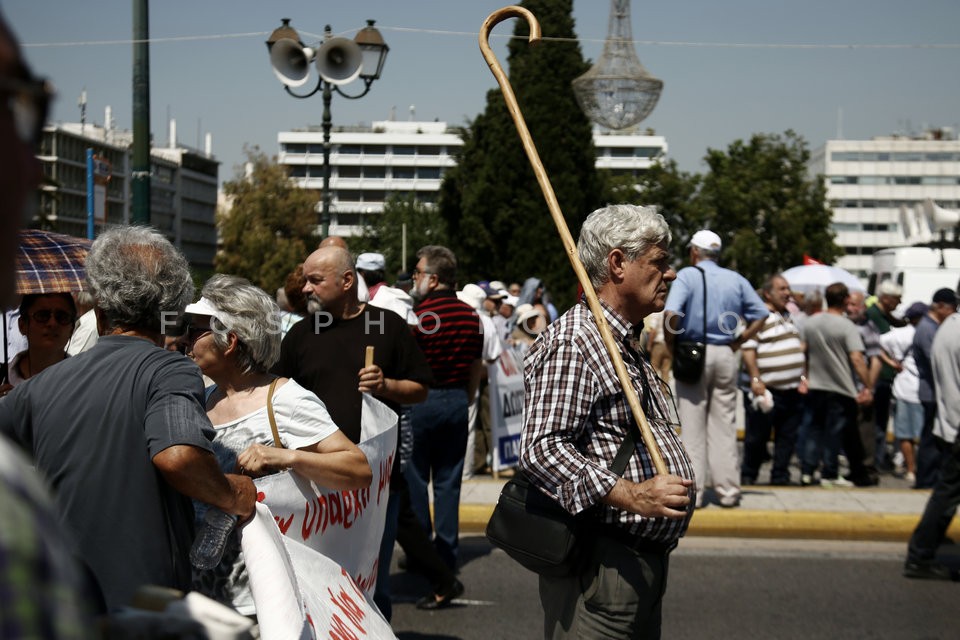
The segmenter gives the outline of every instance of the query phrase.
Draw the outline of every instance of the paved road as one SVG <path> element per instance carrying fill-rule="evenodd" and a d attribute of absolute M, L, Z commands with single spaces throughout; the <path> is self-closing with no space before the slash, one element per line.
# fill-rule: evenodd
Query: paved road
<path fill-rule="evenodd" d="M 914 581 L 900 577 L 904 546 L 898 543 L 885 543 L 687 538 L 673 556 L 669 587 L 665 602 L 664 637 L 673 640 L 700 640 L 716 638 L 803 640 L 818 638 L 853 638 L 923 640 L 958 638 L 960 618 L 956 604 L 960 591 L 960 584 Z M 397 595 L 393 626 L 401 640 L 482 640 L 542 637 L 535 576 L 519 568 L 499 550 L 492 550 L 482 537 L 461 538 L 466 561 L 460 572 L 468 591 L 453 608 L 438 612 L 417 611 L 412 602 L 428 588 L 418 577 L 393 570 Z M 946 560 L 960 567 L 960 549 L 946 553 Z"/>

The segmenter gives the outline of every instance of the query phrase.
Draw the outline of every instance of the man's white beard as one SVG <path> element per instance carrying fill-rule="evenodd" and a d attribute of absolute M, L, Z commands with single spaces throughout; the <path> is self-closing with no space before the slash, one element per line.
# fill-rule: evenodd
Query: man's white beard
<path fill-rule="evenodd" d="M 325 310 L 322 302 L 313 296 L 309 296 L 307 300 L 307 309 L 310 314 L 315 314 Z"/>
<path fill-rule="evenodd" d="M 421 280 L 410 290 L 411 297 L 416 301 L 422 300 L 429 292 L 429 290 L 427 287 L 429 281 Z"/>

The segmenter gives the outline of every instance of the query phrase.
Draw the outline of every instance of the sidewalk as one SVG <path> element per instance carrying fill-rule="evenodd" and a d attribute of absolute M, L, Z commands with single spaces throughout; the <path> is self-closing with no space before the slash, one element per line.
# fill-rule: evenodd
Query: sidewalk
<path fill-rule="evenodd" d="M 930 491 L 910 489 L 905 481 L 884 475 L 879 487 L 842 489 L 818 487 L 776 487 L 760 485 L 744 487 L 740 508 L 728 509 L 711 504 L 695 512 L 687 535 L 754 538 L 820 539 L 907 542 L 925 507 Z M 478 476 L 464 482 L 461 491 L 460 532 L 483 533 L 506 478 L 494 479 L 489 476 Z M 955 521 L 947 533 L 951 538 L 960 539 L 960 523 Z"/>

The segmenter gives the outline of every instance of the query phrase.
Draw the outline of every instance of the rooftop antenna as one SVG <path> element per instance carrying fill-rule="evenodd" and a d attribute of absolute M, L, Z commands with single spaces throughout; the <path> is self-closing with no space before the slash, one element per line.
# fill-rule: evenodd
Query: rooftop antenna
<path fill-rule="evenodd" d="M 842 107 L 838 107 L 837 126 L 837 139 L 842 140 L 843 138 L 843 111 Z"/>
<path fill-rule="evenodd" d="M 415 112 L 416 108 L 415 105 L 410 105 L 409 110 L 409 117 L 410 121 L 415 121 Z"/>
<path fill-rule="evenodd" d="M 85 87 L 84 87 L 81 92 L 80 96 L 78 100 L 78 105 L 80 109 L 81 135 L 85 135 L 86 108 L 87 104 L 87 95 Z"/>

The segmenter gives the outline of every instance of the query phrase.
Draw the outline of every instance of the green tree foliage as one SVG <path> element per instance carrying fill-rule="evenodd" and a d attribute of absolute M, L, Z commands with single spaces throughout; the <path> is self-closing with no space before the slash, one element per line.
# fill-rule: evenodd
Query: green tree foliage
<path fill-rule="evenodd" d="M 698 196 L 704 211 L 704 225 L 718 233 L 724 241 L 723 261 L 758 286 L 768 274 L 801 264 L 804 253 L 831 264 L 841 252 L 830 229 L 831 212 L 826 203 L 826 188 L 822 178 L 808 176 L 807 165 L 810 155 L 803 137 L 789 130 L 782 135 L 757 133 L 747 142 L 736 140 L 724 151 L 709 149 L 705 158 L 709 171 L 705 176 Z"/>
<path fill-rule="evenodd" d="M 657 206 L 669 225 L 673 236 L 672 251 L 678 259 L 684 259 L 690 236 L 704 226 L 705 214 L 698 193 L 703 179 L 700 175 L 679 171 L 675 160 L 668 160 L 654 165 L 638 176 L 614 175 L 608 171 L 601 172 L 604 182 L 604 202 L 609 204 L 622 203 Z"/>
<path fill-rule="evenodd" d="M 577 282 L 542 194 L 507 109 L 500 88 L 488 91 L 485 111 L 470 122 L 457 167 L 446 174 L 440 196 L 440 210 L 461 266 L 461 282 L 490 278 L 521 281 L 532 275 L 544 280 L 559 308 L 573 303 Z M 509 44 L 508 64 L 510 81 L 571 233 L 575 238 L 586 215 L 599 206 L 601 199 L 590 123 L 575 101 L 570 81 L 588 69 L 575 38 L 571 0 L 526 0 L 522 4 L 538 18 L 544 36 L 563 39 L 544 41 L 532 48 L 526 41 L 529 31 L 526 21 L 515 20 L 514 38 Z"/>
<path fill-rule="evenodd" d="M 299 188 L 289 177 L 285 168 L 279 165 L 257 147 L 244 149 L 253 168 L 252 175 L 246 177 L 241 166 L 237 169 L 234 180 L 225 182 L 223 188 L 226 195 L 232 199 L 232 208 L 217 212 L 217 223 L 222 245 L 215 259 L 216 272 L 233 274 L 244 277 L 271 294 L 282 285 L 287 275 L 296 268 L 317 245 L 317 218 L 315 207 L 319 198 L 316 192 Z"/>
<path fill-rule="evenodd" d="M 827 263 L 833 263 L 840 253 L 830 229 L 831 215 L 825 199 L 826 188 L 821 177 L 809 177 L 806 166 L 809 156 L 805 141 L 790 130 L 781 135 L 756 134 L 746 143 L 741 140 L 734 141 L 726 151 L 709 150 L 705 158 L 709 171 L 704 175 L 681 172 L 672 160 L 656 165 L 638 177 L 616 176 L 603 172 L 605 201 L 658 205 L 669 223 L 673 234 L 673 251 L 679 262 L 686 262 L 689 239 L 697 229 L 708 228 L 719 234 L 725 243 L 720 262 L 738 271 L 758 287 L 767 275 L 801 264 L 804 253 Z"/>
<path fill-rule="evenodd" d="M 392 196 L 385 205 L 383 213 L 366 217 L 369 222 L 364 228 L 361 239 L 351 242 L 351 248 L 356 247 L 356 254 L 368 251 L 383 253 L 386 261 L 386 274 L 388 282 L 392 282 L 392 274 L 411 270 L 416 262 L 415 254 L 420 247 L 430 244 L 449 245 L 445 222 L 436 208 L 417 203 L 412 196 Z M 406 268 L 402 262 L 403 229 L 406 225 Z"/>

